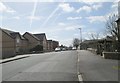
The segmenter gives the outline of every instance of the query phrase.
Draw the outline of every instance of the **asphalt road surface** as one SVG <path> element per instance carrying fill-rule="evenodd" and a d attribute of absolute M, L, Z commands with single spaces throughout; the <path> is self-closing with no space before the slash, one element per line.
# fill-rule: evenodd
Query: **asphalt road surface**
<path fill-rule="evenodd" d="M 75 51 L 65 51 L 61 52 L 54 52 L 42 54 L 35 54 L 30 57 L 18 60 L 12 61 L 13 62 L 4 63 L 2 66 L 2 71 L 3 69 L 2 74 L 4 76 L 2 76 L 3 81 L 78 81 L 77 70 L 77 52 Z"/>
<path fill-rule="evenodd" d="M 55 52 L 40 54 L 34 54 L 30 57 L 29 57 L 22 59 L 9 62 L 2 64 L 2 77 L 3 81 L 78 81 L 78 74 L 82 75 L 83 81 L 118 81 L 118 71 L 117 67 L 118 65 L 118 61 L 116 60 L 105 59 L 100 56 L 94 54 L 88 51 L 83 51 L 85 50 L 79 51 L 73 50 L 75 51 L 69 51 Z"/>
<path fill-rule="evenodd" d="M 119 71 L 118 64 L 118 60 L 105 59 L 100 56 L 94 54 L 88 51 L 87 51 L 81 50 L 83 51 L 78 51 L 79 55 L 79 70 L 82 75 L 84 81 L 118 81 L 118 72 L 119 74 L 118 69 Z"/>

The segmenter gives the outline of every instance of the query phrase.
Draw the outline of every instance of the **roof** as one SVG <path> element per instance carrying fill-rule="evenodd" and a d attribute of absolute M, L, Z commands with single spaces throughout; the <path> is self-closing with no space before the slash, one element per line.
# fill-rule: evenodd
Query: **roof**
<path fill-rule="evenodd" d="M 54 42 L 51 40 L 47 40 L 48 43 Z"/>
<path fill-rule="evenodd" d="M 86 40 L 81 43 L 87 44 L 97 42 L 99 40 Z"/>
<path fill-rule="evenodd" d="M 46 40 L 49 41 L 53 41 L 51 40 Z"/>
<path fill-rule="evenodd" d="M 36 36 L 28 32 L 26 32 L 23 34 L 23 38 L 25 34 L 28 34 L 37 40 L 39 40 Z"/>
<path fill-rule="evenodd" d="M 17 36 L 18 34 L 19 36 L 23 41 L 25 39 L 22 35 L 21 36 L 19 32 L 15 32 L 10 30 L 4 29 L 1 30 L 3 31 L 10 36 L 15 39 Z"/>
<path fill-rule="evenodd" d="M 43 40 L 45 36 L 46 39 L 46 37 L 45 33 L 41 33 L 39 34 L 32 34 L 35 36 L 40 40 Z"/>

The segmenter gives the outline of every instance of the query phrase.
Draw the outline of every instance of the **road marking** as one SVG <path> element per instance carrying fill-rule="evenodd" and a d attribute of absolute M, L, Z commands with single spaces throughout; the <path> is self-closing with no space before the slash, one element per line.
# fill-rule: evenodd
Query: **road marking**
<path fill-rule="evenodd" d="M 78 63 L 80 61 L 78 57 Z"/>
<path fill-rule="evenodd" d="M 81 81 L 83 81 L 82 75 L 80 73 L 78 76 L 78 80 Z"/>

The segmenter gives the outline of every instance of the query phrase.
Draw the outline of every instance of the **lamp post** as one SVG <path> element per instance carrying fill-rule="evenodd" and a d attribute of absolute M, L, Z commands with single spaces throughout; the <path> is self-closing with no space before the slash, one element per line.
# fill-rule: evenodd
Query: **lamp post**
<path fill-rule="evenodd" d="M 80 45 L 82 42 L 82 33 L 81 28 L 77 28 L 80 30 Z M 80 48 L 81 50 L 81 47 Z"/>

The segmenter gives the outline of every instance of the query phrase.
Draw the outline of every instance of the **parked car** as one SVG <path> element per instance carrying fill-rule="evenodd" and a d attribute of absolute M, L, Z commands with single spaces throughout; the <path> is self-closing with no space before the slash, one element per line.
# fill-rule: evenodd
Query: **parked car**
<path fill-rule="evenodd" d="M 61 50 L 58 46 L 56 49 L 55 47 L 55 52 L 61 51 Z"/>
<path fill-rule="evenodd" d="M 76 47 L 73 47 L 72 50 L 76 50 Z"/>
<path fill-rule="evenodd" d="M 66 49 L 67 48 L 62 48 L 62 51 L 65 51 Z"/>

